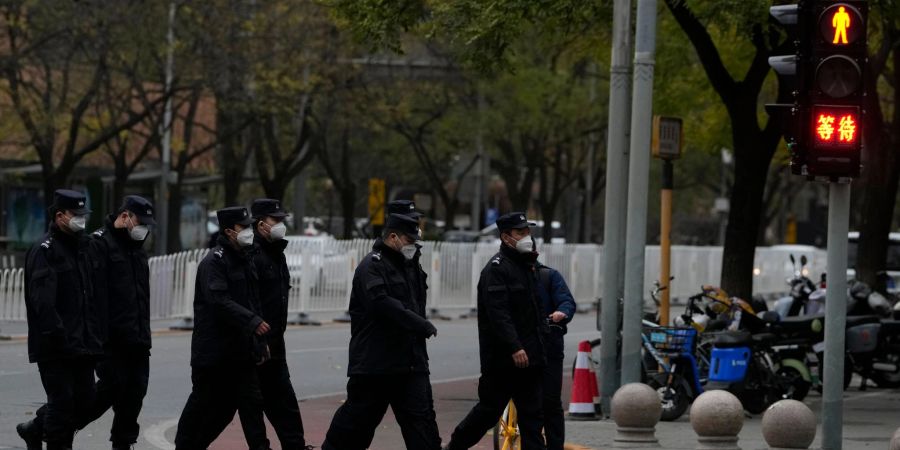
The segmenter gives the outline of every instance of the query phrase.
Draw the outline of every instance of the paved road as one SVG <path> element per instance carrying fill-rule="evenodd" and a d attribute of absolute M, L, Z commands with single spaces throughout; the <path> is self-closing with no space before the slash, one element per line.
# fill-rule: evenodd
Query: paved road
<path fill-rule="evenodd" d="M 349 327 L 345 325 L 326 325 L 321 327 L 293 328 L 287 332 L 289 359 L 295 388 L 302 399 L 301 407 L 311 443 L 319 445 L 333 413 L 343 399 L 346 380 L 346 344 L 349 338 Z M 473 404 L 476 396 L 476 378 L 478 374 L 477 335 L 474 320 L 456 320 L 436 323 L 440 334 L 429 342 L 434 392 L 440 430 L 445 442 L 453 428 Z M 190 390 L 189 367 L 190 333 L 164 333 L 155 337 L 149 391 L 141 417 L 143 433 L 135 448 L 141 450 L 171 450 L 176 421 Z M 22 449 L 22 443 L 14 432 L 15 424 L 29 418 L 44 399 L 36 367 L 27 363 L 25 343 L 21 341 L 0 343 L 0 449 Z M 874 390 L 859 392 L 857 379 L 845 396 L 845 450 L 886 448 L 891 434 L 900 424 L 900 390 Z M 599 450 L 612 447 L 615 426 L 611 421 L 566 423 L 569 441 Z M 677 422 L 659 424 L 656 432 L 664 449 L 693 449 L 696 445 L 687 414 Z M 108 431 L 111 424 L 111 412 L 76 436 L 75 449 L 94 450 L 109 448 Z M 395 450 L 403 448 L 398 428 L 389 411 L 373 442 L 373 450 Z M 567 361 L 571 361 L 578 341 L 596 336 L 592 313 L 576 317 L 567 340 Z M 760 430 L 760 417 L 747 419 L 741 434 L 741 446 L 745 449 L 765 449 Z M 210 450 L 247 449 L 237 424 L 232 424 Z M 821 396 L 813 393 L 806 402 L 819 417 Z M 4 333 L 17 334 L 25 329 L 20 326 L 4 326 Z M 475 450 L 491 450 L 487 437 Z M 568 399 L 568 385 L 564 391 L 564 399 Z"/>
<path fill-rule="evenodd" d="M 347 344 L 349 340 L 349 325 L 325 325 L 321 327 L 294 327 L 287 332 L 288 357 L 295 389 L 301 398 L 308 399 L 301 407 L 310 415 L 308 428 L 311 435 L 322 434 L 317 429 L 326 426 L 344 391 L 346 382 Z M 190 390 L 190 333 L 164 333 L 154 337 L 154 348 L 152 352 L 150 384 L 141 417 L 142 436 L 135 448 L 144 450 L 168 449 L 174 433 L 174 426 Z M 458 391 L 447 395 L 463 400 L 447 400 L 454 404 L 463 404 L 458 413 L 463 414 L 471 406 L 475 393 L 474 384 L 470 381 L 478 376 L 477 333 L 474 320 L 437 321 L 438 337 L 428 341 L 433 383 L 447 385 Z M 15 424 L 28 419 L 45 399 L 36 366 L 27 362 L 26 344 L 22 341 L 0 342 L 0 449 L 21 448 L 22 442 L 15 433 Z M 108 413 L 76 436 L 75 449 L 108 449 L 108 434 L 112 414 Z M 599 335 L 594 329 L 593 313 L 575 319 L 567 343 L 573 356 L 578 340 Z M 21 326 L 6 326 L 3 333 L 14 334 L 24 331 Z M 446 439 L 453 427 L 442 423 L 441 431 Z M 314 415 L 325 419 L 312 420 Z M 439 405 L 438 416 L 443 415 Z"/>

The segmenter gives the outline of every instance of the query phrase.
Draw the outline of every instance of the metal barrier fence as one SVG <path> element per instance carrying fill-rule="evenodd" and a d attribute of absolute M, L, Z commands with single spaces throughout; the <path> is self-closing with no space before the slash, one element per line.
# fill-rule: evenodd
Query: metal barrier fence
<path fill-rule="evenodd" d="M 371 250 L 372 240 L 299 239 L 290 241 L 285 251 L 291 277 L 292 288 L 289 295 L 289 310 L 292 314 L 339 313 L 347 310 L 354 270 L 361 260 Z M 497 250 L 497 245 L 478 243 L 423 242 L 421 263 L 428 277 L 428 308 L 440 311 L 475 308 L 477 283 L 482 269 Z M 150 258 L 151 319 L 191 318 L 193 313 L 194 287 L 198 264 L 208 253 L 207 248 Z M 602 290 L 603 247 L 592 244 L 545 244 L 540 247 L 542 262 L 560 271 L 566 280 L 577 302 L 583 306 L 594 303 Z M 673 299 L 683 299 L 699 291 L 701 284 L 718 284 L 722 261 L 722 247 L 673 246 L 672 251 L 672 275 L 676 277 L 670 286 Z M 788 255 L 806 255 L 809 260 L 809 276 L 815 280 L 825 269 L 825 251 L 809 247 L 761 248 L 756 251 L 754 277 L 754 294 L 775 295 L 787 291 L 785 279 L 793 274 Z M 25 321 L 23 269 L 0 269 L 0 320 Z M 649 245 L 646 250 L 644 293 L 648 294 L 659 273 L 659 247 Z"/>

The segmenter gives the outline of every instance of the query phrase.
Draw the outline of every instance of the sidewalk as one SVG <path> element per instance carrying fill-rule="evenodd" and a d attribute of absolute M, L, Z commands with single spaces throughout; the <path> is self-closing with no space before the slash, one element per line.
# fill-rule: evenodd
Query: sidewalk
<path fill-rule="evenodd" d="M 855 379 L 854 383 L 845 395 L 844 408 L 843 450 L 872 449 L 887 449 L 892 435 L 900 425 L 900 391 L 875 389 L 863 393 L 858 390 L 859 383 Z M 615 423 L 609 420 L 594 422 L 567 422 L 567 437 L 569 441 L 576 442 L 596 450 L 614 449 Z M 656 434 L 662 449 L 694 450 L 698 445 L 687 414 L 675 422 L 662 422 L 657 425 Z M 763 438 L 761 428 L 761 416 L 755 416 L 744 421 L 744 426 L 739 436 L 739 447 L 745 450 L 761 450 L 769 448 Z M 821 448 L 821 396 L 814 392 L 804 401 L 816 415 L 819 422 L 816 439 L 811 448 Z"/>

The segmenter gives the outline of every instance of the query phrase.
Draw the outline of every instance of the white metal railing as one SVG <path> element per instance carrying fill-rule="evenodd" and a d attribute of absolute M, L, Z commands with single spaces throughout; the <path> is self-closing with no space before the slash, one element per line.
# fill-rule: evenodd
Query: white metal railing
<path fill-rule="evenodd" d="M 358 240 L 311 239 L 290 241 L 285 251 L 291 277 L 292 288 L 289 295 L 289 309 L 291 313 L 339 313 L 347 309 L 354 270 L 361 260 L 371 250 L 372 240 Z M 477 283 L 482 269 L 498 249 L 491 244 L 423 242 L 421 263 L 428 277 L 428 307 L 438 310 L 457 310 L 475 307 Z M 189 318 L 193 315 L 193 298 L 198 264 L 208 253 L 208 249 L 199 249 L 150 258 L 150 306 L 152 319 Z M 602 291 L 603 246 L 591 244 L 545 244 L 540 247 L 541 261 L 562 273 L 578 303 L 585 305 L 595 302 Z M 670 287 L 673 298 L 685 298 L 699 291 L 701 284 L 718 284 L 722 261 L 722 247 L 672 246 L 672 274 L 675 278 Z M 761 248 L 756 251 L 754 277 L 754 294 L 776 295 L 787 290 L 785 279 L 792 274 L 788 254 L 807 255 L 809 276 L 815 280 L 825 269 L 826 256 L 823 250 L 808 248 Z M 0 320 L 25 321 L 23 269 L 2 269 L 0 273 Z M 659 274 L 659 247 L 648 245 L 645 255 L 644 292 L 646 296 Z"/>

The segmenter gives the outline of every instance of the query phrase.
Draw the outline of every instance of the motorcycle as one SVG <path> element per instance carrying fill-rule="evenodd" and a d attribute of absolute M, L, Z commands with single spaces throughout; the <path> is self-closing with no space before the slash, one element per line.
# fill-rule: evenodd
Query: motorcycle
<path fill-rule="evenodd" d="M 804 314 L 811 314 L 811 311 L 807 311 L 810 295 L 817 290 L 816 286 L 806 275 L 806 271 L 807 259 L 805 255 L 801 256 L 799 270 L 794 255 L 789 256 L 795 275 L 785 280 L 790 287 L 790 292 L 788 296 L 780 298 L 775 302 L 774 309 L 781 317 L 796 316 Z"/>

